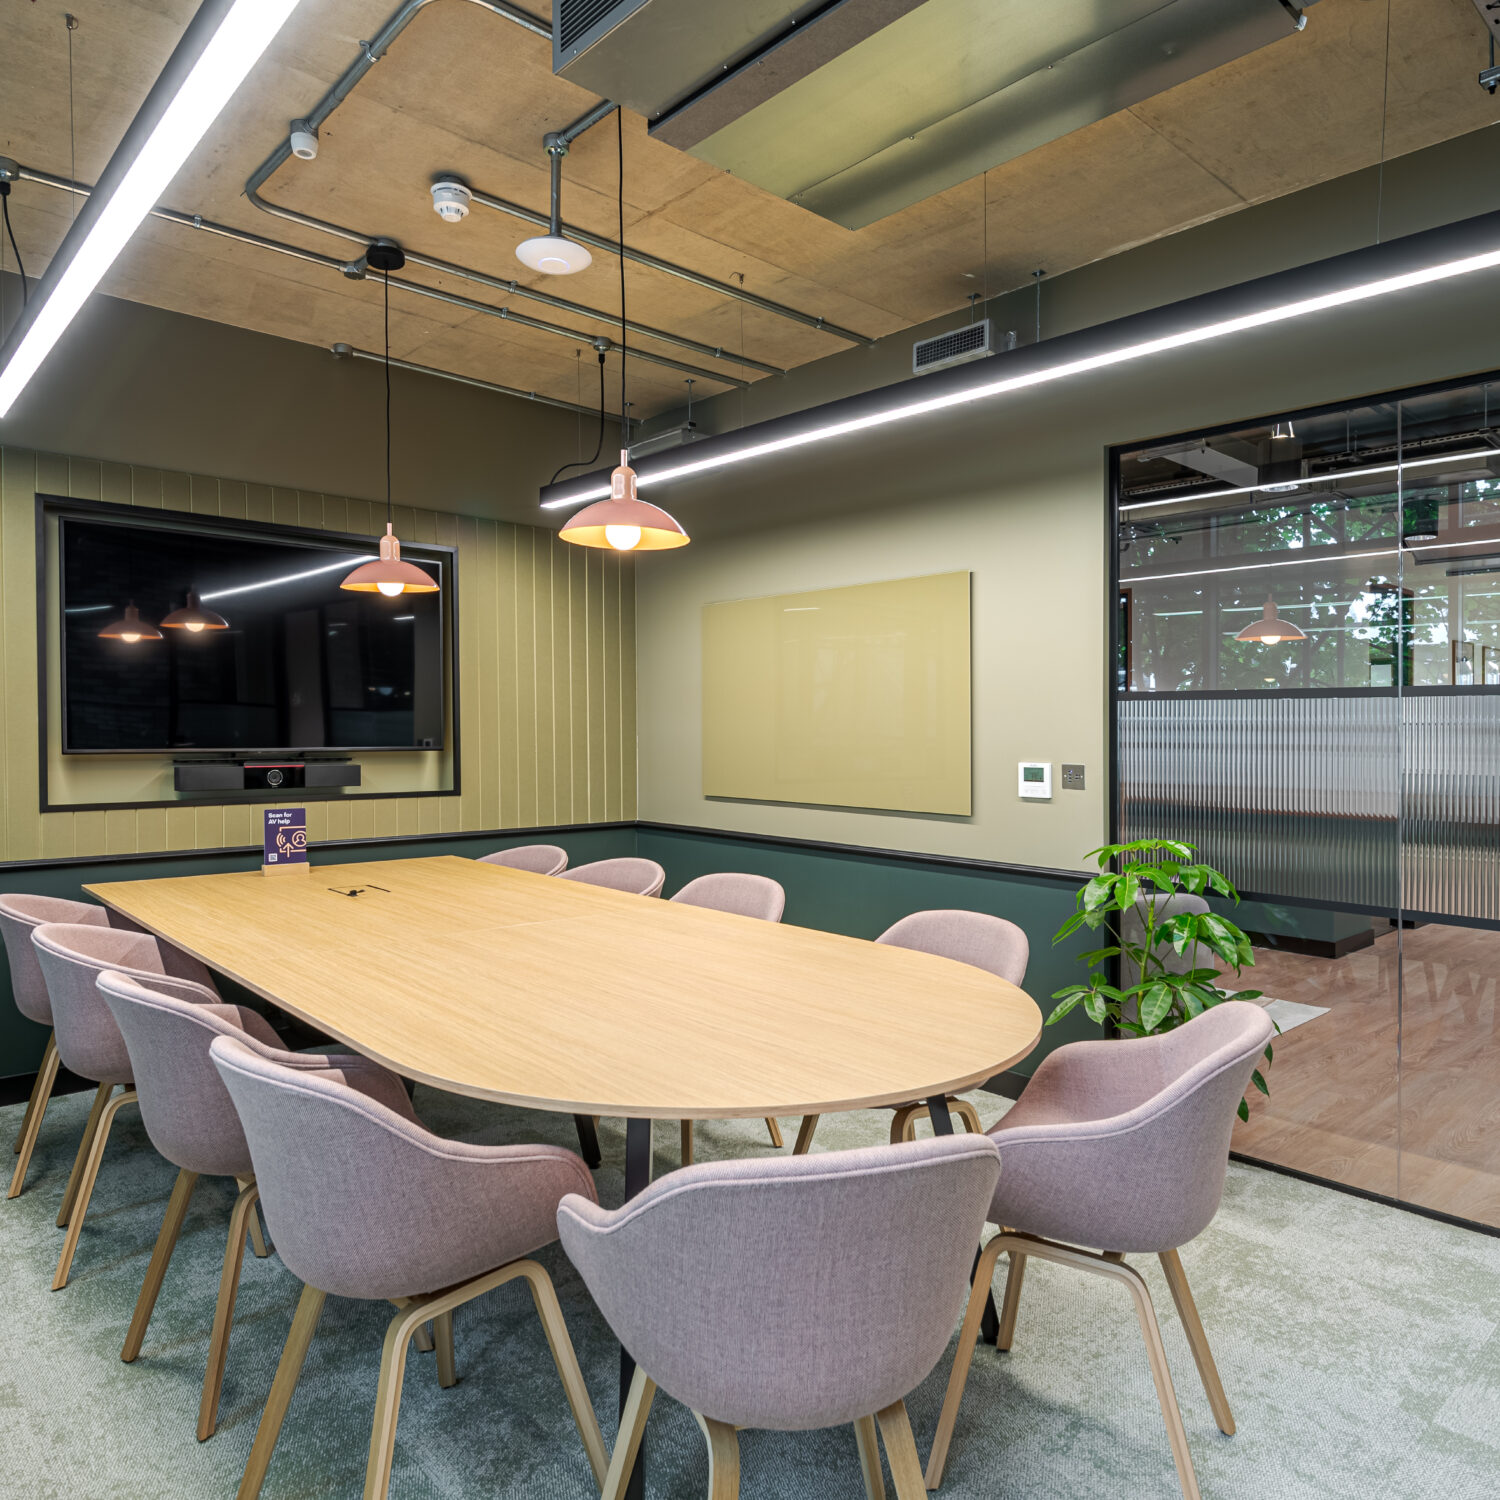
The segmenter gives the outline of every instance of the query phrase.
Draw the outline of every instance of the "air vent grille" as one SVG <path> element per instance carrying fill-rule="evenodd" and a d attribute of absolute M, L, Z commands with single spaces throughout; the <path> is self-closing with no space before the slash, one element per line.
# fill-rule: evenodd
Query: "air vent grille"
<path fill-rule="evenodd" d="M 612 9 L 618 4 L 618 0 L 559 0 L 556 10 L 557 45 L 562 49 L 568 48 L 594 26 Z"/>
<path fill-rule="evenodd" d="M 990 320 L 986 319 L 915 343 L 913 351 L 913 373 L 919 374 L 986 356 L 992 352 Z"/>

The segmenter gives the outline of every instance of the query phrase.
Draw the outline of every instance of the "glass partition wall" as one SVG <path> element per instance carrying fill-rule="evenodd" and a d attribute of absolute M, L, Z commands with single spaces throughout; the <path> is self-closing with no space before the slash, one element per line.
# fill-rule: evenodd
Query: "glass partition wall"
<path fill-rule="evenodd" d="M 1491 378 L 1124 450 L 1116 454 L 1115 711 L 1118 837 L 1181 837 L 1229 875 L 1246 898 L 1235 919 L 1255 937 L 1257 966 L 1242 982 L 1265 992 L 1281 1028 L 1268 1099 L 1257 1098 L 1234 1143 L 1246 1155 L 1475 1222 L 1500 1226 L 1500 1045 L 1495 1005 L 1500 969 L 1500 383 Z"/>

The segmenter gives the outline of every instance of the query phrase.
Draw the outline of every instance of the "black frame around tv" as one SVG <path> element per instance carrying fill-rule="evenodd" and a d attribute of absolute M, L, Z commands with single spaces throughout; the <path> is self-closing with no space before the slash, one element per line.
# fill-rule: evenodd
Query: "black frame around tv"
<path fill-rule="evenodd" d="M 38 614 L 44 738 L 48 647 L 55 643 L 60 669 L 60 741 L 64 755 L 146 755 L 188 758 L 443 752 L 458 706 L 450 701 L 456 608 L 455 548 L 403 543 L 403 557 L 428 570 L 440 584 L 438 592 L 388 598 L 338 589 L 344 571 L 376 553 L 370 537 L 216 517 L 211 518 L 38 496 Z M 228 630 L 162 630 L 162 640 L 100 640 L 98 632 L 132 601 L 153 625 L 183 603 L 189 586 L 230 624 Z M 52 597 L 46 588 L 48 562 L 55 553 Z M 141 692 L 128 691 L 136 672 L 145 672 Z"/>

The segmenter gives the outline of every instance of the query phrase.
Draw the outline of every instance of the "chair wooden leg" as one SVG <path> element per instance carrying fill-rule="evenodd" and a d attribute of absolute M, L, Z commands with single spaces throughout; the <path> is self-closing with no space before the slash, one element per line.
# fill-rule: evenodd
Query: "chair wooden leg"
<path fill-rule="evenodd" d="M 210 1338 L 196 1431 L 198 1442 L 206 1441 L 215 1431 L 236 1299 L 243 1263 L 247 1222 L 255 1221 L 258 1187 L 252 1178 L 244 1184 L 231 1211 L 220 1281 Z"/>
<path fill-rule="evenodd" d="M 289 1405 L 327 1295 L 311 1286 L 304 1285 L 235 1500 L 257 1500 Z"/>
<path fill-rule="evenodd" d="M 199 1175 L 184 1168 L 180 1170 L 173 1187 L 159 1232 L 121 1352 L 122 1362 L 132 1363 L 138 1356 Z"/>
<path fill-rule="evenodd" d="M 876 1413 L 876 1420 L 883 1438 L 897 1500 L 926 1500 L 926 1484 L 904 1401 L 898 1401 Z"/>
<path fill-rule="evenodd" d="M 1199 1315 L 1178 1252 L 1173 1249 L 1159 1256 L 1181 1322 L 1186 1333 L 1206 1393 L 1218 1427 L 1226 1435 L 1234 1435 L 1237 1428 Z"/>
<path fill-rule="evenodd" d="M 433 1353 L 435 1346 L 430 1328 L 426 1324 L 416 1327 L 412 1337 L 412 1342 L 419 1353 Z M 414 1299 L 405 1297 L 389 1298 L 392 1306 L 402 1310 L 412 1304 Z"/>
<path fill-rule="evenodd" d="M 1176 1397 L 1158 1322 L 1149 1293 L 1144 1281 L 1134 1269 L 1122 1263 L 1111 1268 L 1127 1285 L 1135 1305 L 1179 1480 L 1185 1500 L 1201 1500 L 1184 1424 Z"/>
<path fill-rule="evenodd" d="M 808 1115 L 803 1118 L 793 1150 L 793 1155 L 803 1155 L 809 1152 L 812 1141 L 820 1116 L 816 1115 Z"/>
<path fill-rule="evenodd" d="M 964 1121 L 967 1131 L 977 1135 L 984 1133 L 980 1119 L 974 1106 L 969 1100 L 961 1098 L 952 1098 L 948 1101 L 952 1111 Z"/>
<path fill-rule="evenodd" d="M 67 1228 L 93 1142 L 98 1130 L 100 1121 L 115 1087 L 110 1084 L 99 1084 L 78 1148 L 56 1221 L 57 1228 Z"/>
<path fill-rule="evenodd" d="M 855 1420 L 854 1426 L 866 1496 L 866 1500 L 886 1500 L 876 1423 L 872 1415 Z"/>
<path fill-rule="evenodd" d="M 121 1108 L 136 1101 L 138 1097 L 133 1087 L 107 1102 L 101 1116 L 71 1211 L 64 1243 L 52 1285 L 54 1291 L 64 1288 L 67 1284 L 81 1229 L 113 1122 Z"/>
<path fill-rule="evenodd" d="M 785 1144 L 778 1120 L 774 1117 L 765 1117 L 765 1122 L 767 1126 L 772 1146 L 776 1149 L 782 1149 Z"/>
<path fill-rule="evenodd" d="M 680 1124 L 681 1144 L 681 1151 L 680 1155 L 681 1165 L 686 1166 L 693 1164 L 694 1156 L 694 1122 L 690 1120 L 682 1120 Z"/>
<path fill-rule="evenodd" d="M 1002 1352 L 1009 1352 L 1013 1342 L 1025 1269 L 1026 1257 L 1014 1248 L 1010 1253 L 1010 1263 L 1001 1312 L 996 1348 Z"/>
<path fill-rule="evenodd" d="M 440 1387 L 445 1389 L 452 1388 L 458 1381 L 455 1356 L 453 1330 L 453 1314 L 450 1310 L 434 1318 L 433 1327 Z"/>
<path fill-rule="evenodd" d="M 734 1427 L 703 1416 L 695 1411 L 694 1416 L 704 1435 L 709 1454 L 709 1473 L 708 1500 L 738 1500 L 740 1489 L 738 1437 Z"/>
<path fill-rule="evenodd" d="M 14 1150 L 18 1158 L 7 1194 L 7 1198 L 15 1198 L 21 1193 L 44 1115 L 54 1086 L 59 1063 L 54 1037 L 50 1034 L 23 1120 L 14 1145 Z"/>
<path fill-rule="evenodd" d="M 975 1270 L 965 1316 L 959 1335 L 955 1359 L 929 1456 L 925 1481 L 926 1488 L 936 1490 L 940 1485 L 961 1399 L 978 1337 L 997 1261 L 1005 1242 L 1006 1236 L 997 1235 L 983 1248 Z"/>
<path fill-rule="evenodd" d="M 603 1489 L 610 1466 L 610 1460 L 555 1290 L 546 1270 L 536 1262 L 522 1261 L 516 1263 L 528 1284 L 577 1428 L 597 1484 Z"/>
<path fill-rule="evenodd" d="M 267 1258 L 270 1252 L 262 1231 L 259 1206 L 253 1206 L 248 1218 L 248 1231 L 254 1255 L 258 1258 Z M 254 1183 L 254 1177 L 235 1178 L 241 1192 Z"/>
<path fill-rule="evenodd" d="M 602 1489 L 601 1500 L 623 1500 L 629 1480 L 633 1472 L 656 1389 L 655 1383 L 637 1365 L 627 1396 Z"/>
<path fill-rule="evenodd" d="M 364 1491 L 365 1500 L 384 1500 L 388 1493 L 393 1463 L 395 1436 L 408 1346 L 414 1334 L 426 1318 L 426 1302 L 424 1298 L 400 1308 L 388 1327 L 382 1354 Z"/>
<path fill-rule="evenodd" d="M 915 1139 L 915 1119 L 928 1117 L 925 1106 L 918 1104 L 908 1104 L 897 1109 L 894 1113 L 890 1130 L 890 1144 L 897 1144 Z"/>

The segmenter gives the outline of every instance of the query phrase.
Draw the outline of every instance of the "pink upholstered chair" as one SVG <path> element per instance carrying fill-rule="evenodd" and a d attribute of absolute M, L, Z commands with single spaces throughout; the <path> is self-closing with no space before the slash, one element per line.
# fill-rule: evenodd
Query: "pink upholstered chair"
<path fill-rule="evenodd" d="M 890 927 L 874 941 L 941 956 L 986 970 L 1018 986 L 1023 985 L 1029 956 L 1029 944 L 1025 932 L 1014 923 L 985 913 L 943 909 L 914 912 Z M 916 1122 L 929 1114 L 925 1103 L 915 1102 L 898 1107 L 891 1129 L 891 1142 L 914 1139 Z M 949 1107 L 963 1119 L 968 1130 L 978 1134 L 983 1127 L 972 1105 L 964 1099 L 949 1098 Z M 793 1154 L 803 1154 L 809 1149 L 819 1116 L 811 1115 L 803 1119 Z"/>
<path fill-rule="evenodd" d="M 238 1493 L 241 1500 L 257 1497 L 327 1294 L 397 1302 L 400 1309 L 385 1338 L 365 1489 L 366 1500 L 382 1500 L 388 1491 L 407 1346 L 417 1329 L 431 1320 L 436 1332 L 440 1384 L 454 1385 L 453 1308 L 519 1276 L 527 1279 L 597 1484 L 602 1482 L 608 1459 L 557 1298 L 545 1269 L 527 1256 L 556 1239 L 556 1205 L 568 1193 L 594 1201 L 593 1177 L 577 1155 L 553 1146 L 481 1146 L 438 1138 L 415 1121 L 403 1089 L 367 1088 L 365 1074 L 336 1059 L 281 1052 L 247 1037 L 220 1036 L 209 1049 L 243 1125 L 267 1222 L 282 1262 L 305 1283 Z"/>
<path fill-rule="evenodd" d="M 686 883 L 670 901 L 772 922 L 780 922 L 785 906 L 785 891 L 779 883 L 767 877 L 744 873 L 724 872 L 704 875 Z M 683 1166 L 693 1162 L 693 1121 L 684 1119 L 681 1123 L 681 1159 Z M 773 1117 L 765 1117 L 773 1147 L 780 1149 L 784 1143 L 778 1121 Z"/>
<path fill-rule="evenodd" d="M 653 861 L 630 856 L 599 861 L 565 871 L 559 878 L 628 892 L 649 897 L 658 897 L 665 881 L 665 872 L 661 866 Z"/>
<path fill-rule="evenodd" d="M 146 933 L 93 925 L 48 923 L 33 929 L 32 940 L 52 1008 L 56 1044 L 61 1063 L 79 1076 L 97 1083 L 97 1091 L 56 1223 L 67 1231 L 52 1286 L 55 1291 L 66 1286 L 81 1230 L 113 1121 L 121 1108 L 137 1100 L 126 1043 L 96 983 L 100 974 L 113 968 L 146 983 L 151 983 L 189 1002 L 220 1000 L 208 970 L 196 959 Z"/>
<path fill-rule="evenodd" d="M 58 1061 L 50 1003 L 31 940 L 32 930 L 45 923 L 114 926 L 132 930 L 132 925 L 98 905 L 26 893 L 0 894 L 0 933 L 4 940 L 16 1006 L 24 1017 L 48 1028 L 48 1039 L 13 1151 L 19 1156 L 7 1195 L 11 1199 L 21 1194 L 42 1121 L 56 1080 Z"/>
<path fill-rule="evenodd" d="M 925 1500 L 922 1472 L 903 1401 L 943 1355 L 964 1295 L 972 1255 L 1000 1170 L 993 1144 L 980 1134 L 820 1155 L 697 1165 L 660 1180 L 618 1210 L 604 1211 L 588 1196 L 566 1196 L 556 1213 L 562 1243 L 635 1366 L 604 1490 L 604 1500 L 623 1496 L 657 1387 L 693 1410 L 709 1442 L 711 1500 L 735 1500 L 739 1492 L 737 1429 L 809 1430 L 852 1423 L 869 1494 L 884 1494 L 876 1430 L 883 1436 L 899 1500 Z"/>
<path fill-rule="evenodd" d="M 1198 1500 L 1198 1486 L 1151 1298 L 1141 1275 L 1123 1260 L 1126 1252 L 1158 1255 L 1218 1425 L 1232 1436 L 1234 1422 L 1177 1252 L 1211 1223 L 1221 1199 L 1235 1109 L 1274 1030 L 1264 1009 L 1244 1002 L 1224 1002 L 1172 1032 L 1146 1038 L 1072 1043 L 1042 1060 L 1018 1103 L 988 1133 L 1000 1148 L 1002 1171 L 987 1217 L 1002 1228 L 982 1253 L 927 1471 L 928 1488 L 939 1487 L 990 1282 L 1000 1253 L 1012 1256 L 1000 1324 L 999 1348 L 1012 1343 L 1026 1259 L 1039 1258 L 1104 1276 L 1125 1285 L 1134 1302 L 1185 1500 Z"/>
<path fill-rule="evenodd" d="M 214 1433 L 247 1231 L 258 1256 L 268 1254 L 256 1215 L 257 1190 L 249 1150 L 236 1111 L 208 1052 L 215 1037 L 248 1035 L 279 1051 L 280 1040 L 268 1021 L 254 1010 L 218 1002 L 213 993 L 183 981 L 168 981 L 176 993 L 168 993 L 161 978 L 146 983 L 113 970 L 98 976 L 97 985 L 124 1038 L 146 1130 L 156 1150 L 179 1170 L 120 1356 L 127 1364 L 137 1359 L 199 1175 L 232 1177 L 241 1189 L 232 1209 L 197 1424 L 199 1442 Z M 362 1057 L 320 1058 L 317 1065 L 337 1068 L 383 1098 L 406 1097 L 399 1079 Z M 180 995 L 186 987 L 198 992 L 189 1001 Z"/>
<path fill-rule="evenodd" d="M 568 866 L 568 855 L 561 847 L 548 844 L 534 844 L 499 850 L 479 857 L 479 861 L 523 870 L 547 876 L 559 876 Z"/>

